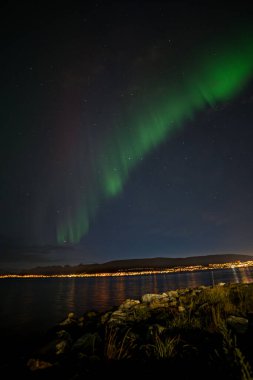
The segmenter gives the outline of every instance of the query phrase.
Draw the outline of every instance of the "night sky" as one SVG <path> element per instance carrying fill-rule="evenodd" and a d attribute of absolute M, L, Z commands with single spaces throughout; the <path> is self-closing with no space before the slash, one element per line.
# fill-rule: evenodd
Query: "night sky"
<path fill-rule="evenodd" d="M 0 266 L 6 267 L 103 262 L 115 259 L 150 257 L 182 257 L 194 255 L 229 253 L 252 254 L 253 250 L 253 128 L 253 8 L 243 2 L 223 6 L 214 2 L 181 1 L 69 2 L 68 6 L 52 4 L 48 7 L 45 2 L 5 1 L 1 7 L 1 74 L 0 225 Z"/>

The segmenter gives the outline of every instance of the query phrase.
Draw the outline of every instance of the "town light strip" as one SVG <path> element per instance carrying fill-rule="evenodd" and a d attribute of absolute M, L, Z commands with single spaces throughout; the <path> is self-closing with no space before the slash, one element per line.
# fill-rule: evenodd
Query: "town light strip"
<path fill-rule="evenodd" d="M 113 277 L 132 276 L 149 275 L 164 274 L 175 273 L 188 272 L 210 270 L 227 269 L 238 268 L 253 267 L 253 261 L 247 261 L 245 262 L 237 261 L 235 262 L 226 263 L 218 264 L 210 264 L 207 266 L 198 265 L 192 266 L 177 267 L 171 268 L 167 268 L 159 270 L 149 269 L 151 270 L 136 271 L 132 270 L 126 271 L 120 270 L 116 272 L 95 273 L 65 274 L 4 274 L 0 275 L 0 279 L 15 278 L 21 279 L 38 278 L 81 278 L 104 277 Z"/>

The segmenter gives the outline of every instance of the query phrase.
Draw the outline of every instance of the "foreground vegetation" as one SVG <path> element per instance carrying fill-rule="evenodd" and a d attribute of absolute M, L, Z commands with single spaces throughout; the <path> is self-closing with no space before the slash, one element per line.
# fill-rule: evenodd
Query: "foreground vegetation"
<path fill-rule="evenodd" d="M 25 364 L 23 370 L 27 378 L 40 379 L 60 378 L 65 379 L 84 379 L 107 375 L 111 377 L 139 376 L 152 377 L 160 375 L 164 377 L 182 379 L 210 378 L 239 379 L 248 380 L 253 378 L 253 284 L 222 284 L 212 287 L 201 287 L 167 292 L 162 294 L 144 295 L 141 300 L 126 300 L 122 305 L 105 313 L 89 312 L 78 318 L 72 313 L 62 322 L 49 331 L 41 345 Z"/>

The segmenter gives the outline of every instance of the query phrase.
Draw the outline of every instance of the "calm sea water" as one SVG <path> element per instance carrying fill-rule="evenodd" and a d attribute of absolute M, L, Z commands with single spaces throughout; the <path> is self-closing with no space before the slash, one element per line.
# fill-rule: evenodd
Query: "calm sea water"
<path fill-rule="evenodd" d="M 104 311 L 123 302 L 127 298 L 139 299 L 144 293 L 158 293 L 172 289 L 216 284 L 220 282 L 253 282 L 253 268 L 238 268 L 232 269 L 184 273 L 118 277 L 83 278 L 43 279 L 0 279 L 0 332 L 1 336 L 19 336 L 20 338 L 43 333 L 49 328 L 66 317 L 70 310 L 79 315 L 89 310 L 94 310 Z"/>
<path fill-rule="evenodd" d="M 111 307 L 119 305 L 127 298 L 139 299 L 145 293 L 159 293 L 172 289 L 217 284 L 221 282 L 232 283 L 242 282 L 246 283 L 253 282 L 253 268 L 236 268 L 232 269 L 184 273 L 121 277 L 88 278 L 36 279 L 0 279 L 0 335 L 2 348 L 0 358 L 0 372 L 6 368 L 12 368 L 14 362 L 26 362 L 46 331 L 65 318 L 67 314 L 71 311 L 79 315 L 89 310 L 105 311 Z"/>

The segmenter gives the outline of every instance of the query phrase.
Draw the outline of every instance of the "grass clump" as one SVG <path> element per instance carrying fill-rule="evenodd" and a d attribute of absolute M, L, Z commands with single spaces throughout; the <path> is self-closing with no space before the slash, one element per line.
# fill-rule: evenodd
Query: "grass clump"
<path fill-rule="evenodd" d="M 135 339 L 133 334 L 131 334 L 131 330 L 130 328 L 122 334 L 118 329 L 113 327 L 109 327 L 106 332 L 105 341 L 105 345 L 104 354 L 106 359 L 111 360 L 123 360 L 131 358 L 133 356 L 133 352 L 136 345 Z"/>

